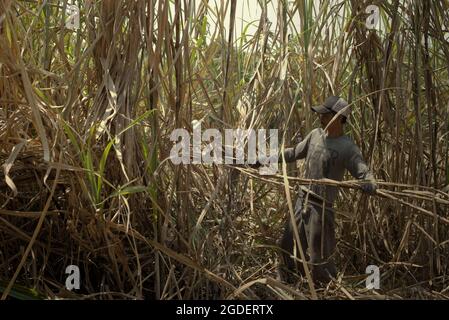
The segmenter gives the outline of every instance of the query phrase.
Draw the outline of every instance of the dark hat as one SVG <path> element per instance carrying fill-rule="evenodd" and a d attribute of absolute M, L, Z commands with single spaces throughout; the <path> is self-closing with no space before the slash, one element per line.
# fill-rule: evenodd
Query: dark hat
<path fill-rule="evenodd" d="M 329 96 L 324 103 L 324 104 L 312 107 L 313 111 L 321 114 L 326 113 L 333 112 L 338 113 L 339 111 L 342 116 L 347 117 L 350 115 L 351 111 L 349 106 L 347 102 L 343 99 L 337 96 Z"/>

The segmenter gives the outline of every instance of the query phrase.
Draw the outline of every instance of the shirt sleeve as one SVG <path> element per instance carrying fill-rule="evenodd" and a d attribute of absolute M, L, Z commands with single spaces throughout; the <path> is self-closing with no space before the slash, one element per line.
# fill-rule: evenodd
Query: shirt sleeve
<path fill-rule="evenodd" d="M 371 180 L 375 179 L 364 160 L 361 153 L 360 149 L 353 143 L 351 147 L 349 148 L 349 152 L 346 158 L 345 165 L 346 168 L 354 178 L 358 179 Z"/>
<path fill-rule="evenodd" d="M 311 131 L 304 139 L 293 148 L 288 148 L 284 150 L 284 155 L 286 163 L 293 162 L 296 160 L 305 158 L 307 155 L 308 150 L 311 138 L 313 131 Z M 279 160 L 281 162 L 283 161 L 281 156 L 280 155 Z"/>

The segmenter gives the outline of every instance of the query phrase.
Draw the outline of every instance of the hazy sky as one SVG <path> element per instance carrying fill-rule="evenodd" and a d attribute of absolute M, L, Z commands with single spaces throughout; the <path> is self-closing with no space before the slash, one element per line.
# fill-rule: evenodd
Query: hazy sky
<path fill-rule="evenodd" d="M 238 0 L 237 10 L 236 15 L 236 28 L 237 34 L 240 34 L 242 29 L 250 22 L 256 22 L 248 30 L 248 34 L 252 34 L 256 31 L 258 24 L 262 11 L 256 0 Z M 271 28 L 273 32 L 277 22 L 278 1 L 273 1 L 268 4 L 267 16 L 268 20 L 272 23 Z M 296 14 L 293 21 L 299 26 L 299 16 L 300 15 Z M 227 16 L 227 23 L 229 23 L 229 19 L 230 13 Z"/>
<path fill-rule="evenodd" d="M 257 0 L 237 0 L 236 22 L 235 27 L 235 40 L 241 35 L 243 29 L 250 23 L 251 24 L 246 33 L 248 35 L 253 35 L 257 29 L 262 11 L 262 10 Z M 267 5 L 267 17 L 271 24 L 270 30 L 274 32 L 277 24 L 277 13 L 279 0 L 271 0 Z M 295 33 L 291 26 L 294 25 L 297 30 L 300 30 L 300 18 L 299 13 L 297 10 L 292 18 L 293 24 L 289 22 L 289 33 Z M 227 5 L 226 16 L 224 26 L 227 32 L 229 28 L 230 12 L 230 1 L 224 1 Z M 210 0 L 209 5 L 215 13 L 219 11 L 222 0 Z M 315 14 L 319 11 L 320 1 L 315 1 L 313 3 Z M 213 25 L 213 22 L 217 20 L 213 13 L 209 13 L 209 23 Z M 330 7 L 342 2 L 340 0 L 331 0 L 329 3 Z M 288 1 L 289 5 L 293 8 L 295 1 Z M 201 2 L 201 0 L 197 0 L 196 5 L 198 6 Z M 382 21 L 380 21 L 379 29 L 382 29 Z M 341 10 L 338 16 L 342 17 L 343 13 Z M 214 31 L 212 26 L 210 32 Z"/>
<path fill-rule="evenodd" d="M 239 37 L 245 27 L 251 23 L 246 32 L 247 35 L 253 35 L 259 24 L 259 20 L 262 13 L 262 10 L 257 1 L 258 0 L 237 0 L 237 5 L 235 29 L 235 36 Z M 277 23 L 278 0 L 274 0 L 267 4 L 267 17 L 271 24 L 271 31 L 274 31 Z M 213 0 L 209 2 L 209 4 L 215 13 L 220 10 L 221 0 Z M 229 3 L 226 13 L 225 26 L 227 32 L 229 28 L 230 12 L 230 1 L 226 1 Z M 297 12 L 293 18 L 294 23 L 298 27 L 300 22 L 298 13 Z M 210 23 L 213 23 L 216 19 L 213 14 L 209 14 Z M 213 32 L 213 28 L 209 31 Z M 198 0 L 197 6 L 200 2 Z"/>

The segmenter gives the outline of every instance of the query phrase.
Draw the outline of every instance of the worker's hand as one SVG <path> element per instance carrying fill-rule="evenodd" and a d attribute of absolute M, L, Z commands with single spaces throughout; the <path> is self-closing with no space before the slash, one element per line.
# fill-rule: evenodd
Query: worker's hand
<path fill-rule="evenodd" d="M 375 194 L 377 189 L 377 184 L 375 180 L 364 180 L 361 185 L 363 192 L 370 194 Z"/>
<path fill-rule="evenodd" d="M 268 162 L 268 158 L 266 156 L 260 155 L 259 154 L 259 159 L 255 161 L 257 162 L 253 164 L 248 164 L 249 167 L 254 169 L 258 169 L 264 165 L 263 163 L 267 163 Z"/>
<path fill-rule="evenodd" d="M 258 159 L 256 162 L 257 163 L 252 164 L 248 164 L 249 167 L 253 169 L 259 169 L 262 165 Z"/>

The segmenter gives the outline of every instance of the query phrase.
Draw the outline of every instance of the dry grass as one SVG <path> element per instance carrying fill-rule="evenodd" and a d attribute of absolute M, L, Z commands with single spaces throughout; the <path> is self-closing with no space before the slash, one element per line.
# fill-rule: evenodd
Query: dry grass
<path fill-rule="evenodd" d="M 235 27 L 236 1 L 189 1 L 123 0 L 81 1 L 81 28 L 74 32 L 64 27 L 66 1 L 30 1 L 8 0 L 0 2 L 0 158 L 5 178 L 0 180 L 0 292 L 21 298 L 44 297 L 65 297 L 85 299 L 140 298 L 173 299 L 264 298 L 281 299 L 444 299 L 449 297 L 449 193 L 443 190 L 449 183 L 449 46 L 444 37 L 449 26 L 447 1 L 411 0 L 377 2 L 383 13 L 384 31 L 370 32 L 364 26 L 366 3 L 357 0 L 324 1 L 316 8 L 311 0 L 298 0 L 291 8 L 280 2 L 276 30 L 270 33 L 266 14 L 273 2 L 259 1 L 262 11 L 256 34 L 245 36 L 242 30 L 224 34 Z M 221 166 L 175 166 L 167 159 L 172 145 L 168 137 L 174 128 L 191 128 L 192 119 L 202 119 L 202 128 L 279 128 L 287 147 L 317 124 L 309 107 L 332 93 L 346 95 L 356 110 L 348 128 L 380 180 L 381 189 L 374 198 L 362 195 L 355 181 L 340 182 L 342 193 L 337 205 L 339 279 L 324 289 L 316 289 L 306 280 L 294 288 L 276 281 L 277 243 L 295 198 L 293 187 L 298 184 L 337 182 L 300 180 L 301 167 L 289 166 L 280 176 L 260 177 L 252 169 Z M 64 290 L 66 265 L 77 264 L 82 272 L 82 289 L 75 293 Z M 380 266 L 382 289 L 374 291 L 365 289 L 364 272 L 369 263 Z M 290 37 L 291 17 L 298 15 L 302 18 Z"/>

